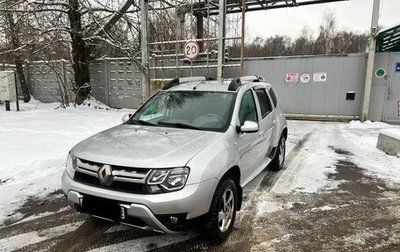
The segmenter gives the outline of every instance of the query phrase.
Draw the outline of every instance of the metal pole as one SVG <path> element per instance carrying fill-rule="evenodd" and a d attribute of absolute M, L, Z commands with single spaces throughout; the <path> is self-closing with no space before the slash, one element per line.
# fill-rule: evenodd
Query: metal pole
<path fill-rule="evenodd" d="M 376 34 L 378 26 L 379 12 L 380 4 L 380 0 L 374 0 L 373 7 L 371 26 L 370 37 L 370 42 L 368 50 L 368 58 L 366 74 L 365 85 L 364 96 L 362 110 L 361 120 L 364 121 L 368 120 L 369 107 L 371 91 L 372 82 L 374 69 L 375 54 L 376 48 Z"/>
<path fill-rule="evenodd" d="M 150 89 L 149 68 L 149 64 L 148 41 L 148 0 L 142 0 L 141 3 L 141 63 L 143 68 L 142 75 L 142 97 L 143 103 L 150 95 Z"/>
<path fill-rule="evenodd" d="M 17 111 L 19 111 L 19 107 L 18 92 L 18 87 L 17 82 L 16 73 L 15 70 L 13 74 L 14 74 L 15 87 L 16 97 L 16 105 Z"/>
<path fill-rule="evenodd" d="M 244 64 L 243 60 L 244 56 L 244 49 L 245 31 L 245 17 L 246 9 L 245 11 L 246 5 L 245 6 L 246 0 L 242 0 L 242 18 L 241 35 L 241 47 L 240 64 L 240 75 L 243 76 L 244 74 Z"/>
<path fill-rule="evenodd" d="M 225 20 L 226 4 L 225 0 L 219 0 L 219 7 L 218 28 L 218 61 L 217 76 L 217 80 L 219 80 L 223 79 L 223 68 L 225 57 L 224 41 L 225 33 Z"/>
<path fill-rule="evenodd" d="M 202 13 L 198 13 L 196 16 L 197 21 L 196 19 L 197 35 L 197 39 L 203 39 L 204 35 L 203 19 L 203 15 Z M 200 53 L 201 52 L 203 51 L 204 41 L 201 41 L 197 44 L 199 44 Z"/>

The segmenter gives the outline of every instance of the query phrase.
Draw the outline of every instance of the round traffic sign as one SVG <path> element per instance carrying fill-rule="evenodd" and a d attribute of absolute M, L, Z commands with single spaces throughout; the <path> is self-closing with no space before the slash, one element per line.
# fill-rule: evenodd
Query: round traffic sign
<path fill-rule="evenodd" d="M 375 73 L 375 76 L 378 78 L 383 78 L 386 74 L 386 73 L 385 69 L 381 68 L 378 68 Z"/>
<path fill-rule="evenodd" d="M 194 60 L 198 56 L 200 49 L 198 43 L 195 41 L 191 40 L 187 42 L 186 41 L 184 48 L 184 54 L 186 58 L 190 60 Z"/>
<path fill-rule="evenodd" d="M 311 75 L 307 73 L 303 73 L 300 77 L 300 81 L 303 83 L 308 83 L 311 79 Z"/>

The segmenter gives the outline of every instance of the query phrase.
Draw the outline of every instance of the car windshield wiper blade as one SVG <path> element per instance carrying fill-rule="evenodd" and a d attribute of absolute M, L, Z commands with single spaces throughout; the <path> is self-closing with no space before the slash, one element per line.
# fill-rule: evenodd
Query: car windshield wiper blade
<path fill-rule="evenodd" d="M 159 125 L 172 126 L 177 128 L 181 128 L 192 129 L 200 130 L 201 129 L 195 126 L 183 123 L 173 122 L 167 122 L 159 121 L 158 123 Z"/>
<path fill-rule="evenodd" d="M 132 120 L 131 122 L 134 124 L 142 125 L 153 126 L 157 126 L 157 124 L 149 122 L 150 121 L 138 120 Z"/>

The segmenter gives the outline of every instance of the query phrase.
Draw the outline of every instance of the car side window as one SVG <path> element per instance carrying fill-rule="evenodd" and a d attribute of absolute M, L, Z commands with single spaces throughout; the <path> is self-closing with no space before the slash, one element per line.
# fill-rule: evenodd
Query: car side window
<path fill-rule="evenodd" d="M 256 92 L 260 106 L 262 114 L 262 117 L 265 118 L 272 110 L 272 105 L 266 93 L 265 89 L 257 89 Z"/>
<path fill-rule="evenodd" d="M 240 125 L 243 125 L 245 121 L 252 121 L 257 122 L 257 111 L 254 98 L 252 92 L 249 90 L 243 95 L 240 107 L 239 114 Z"/>
<path fill-rule="evenodd" d="M 275 93 L 271 87 L 269 90 L 269 92 L 270 96 L 273 102 L 275 108 L 277 105 L 277 97 Z"/>

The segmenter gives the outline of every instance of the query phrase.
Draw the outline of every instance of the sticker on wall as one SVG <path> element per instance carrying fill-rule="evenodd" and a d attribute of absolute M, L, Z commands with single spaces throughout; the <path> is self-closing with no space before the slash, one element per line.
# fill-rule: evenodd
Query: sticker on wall
<path fill-rule="evenodd" d="M 286 76 L 285 81 L 288 83 L 297 83 L 299 78 L 299 74 L 297 73 L 286 73 Z"/>
<path fill-rule="evenodd" d="M 311 75 L 308 73 L 303 73 L 300 77 L 300 81 L 303 83 L 308 83 L 311 79 Z"/>
<path fill-rule="evenodd" d="M 386 76 L 386 70 L 382 68 L 378 68 L 375 72 L 375 76 L 380 79 Z"/>
<path fill-rule="evenodd" d="M 400 72 L 400 62 L 396 62 L 396 65 L 395 72 Z"/>
<path fill-rule="evenodd" d="M 317 72 L 315 73 L 314 73 L 313 77 L 313 81 L 316 82 L 326 82 L 327 80 L 327 73 L 325 72 Z"/>

